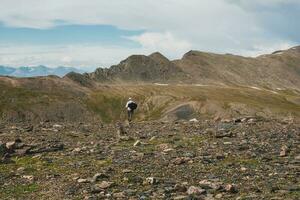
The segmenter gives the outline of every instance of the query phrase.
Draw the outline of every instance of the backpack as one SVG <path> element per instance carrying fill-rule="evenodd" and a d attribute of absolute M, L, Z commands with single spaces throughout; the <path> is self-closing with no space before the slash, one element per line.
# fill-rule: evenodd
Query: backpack
<path fill-rule="evenodd" d="M 137 108 L 137 104 L 134 102 L 132 102 L 128 104 L 128 106 L 131 110 L 135 110 Z"/>

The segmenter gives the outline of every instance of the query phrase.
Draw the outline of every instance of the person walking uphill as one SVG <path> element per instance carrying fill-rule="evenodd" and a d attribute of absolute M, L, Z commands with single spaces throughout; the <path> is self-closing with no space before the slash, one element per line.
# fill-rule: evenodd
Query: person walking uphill
<path fill-rule="evenodd" d="M 134 111 L 137 107 L 137 104 L 131 99 L 133 98 L 129 98 L 127 102 L 125 107 L 127 108 L 128 116 L 128 121 L 131 122 L 133 115 Z"/>

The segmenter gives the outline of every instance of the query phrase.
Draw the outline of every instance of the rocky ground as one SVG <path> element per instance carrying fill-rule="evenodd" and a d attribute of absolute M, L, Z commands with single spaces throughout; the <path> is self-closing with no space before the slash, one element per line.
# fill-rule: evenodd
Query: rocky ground
<path fill-rule="evenodd" d="M 123 126 L 119 124 L 106 125 L 100 124 L 55 124 L 47 122 L 36 125 L 26 124 L 0 124 L 0 199 L 178 199 L 300 199 L 300 127 L 299 123 L 277 121 L 253 118 L 245 118 L 236 120 L 210 121 L 199 121 L 195 120 L 169 123 L 155 121 L 134 123 L 129 126 Z"/>

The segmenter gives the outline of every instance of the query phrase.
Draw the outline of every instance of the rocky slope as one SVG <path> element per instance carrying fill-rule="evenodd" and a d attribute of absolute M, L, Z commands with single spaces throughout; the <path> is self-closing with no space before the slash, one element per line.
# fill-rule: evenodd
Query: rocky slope
<path fill-rule="evenodd" d="M 55 76 L 27 78 L 0 77 L 0 199 L 90 199 L 161 199 L 180 200 L 203 199 L 207 200 L 220 199 L 267 199 L 298 200 L 300 196 L 299 169 L 300 165 L 300 108 L 299 77 L 299 47 L 290 50 L 254 58 L 247 58 L 230 55 L 219 55 L 190 51 L 179 61 L 170 61 L 158 53 L 147 56 L 132 56 L 109 69 L 100 69 L 90 74 L 70 73 L 63 78 Z M 126 113 L 124 106 L 129 96 L 139 103 L 138 109 L 135 113 L 133 123 L 129 124 L 125 121 Z"/>
<path fill-rule="evenodd" d="M 129 57 L 121 62 L 117 65 L 112 66 L 108 69 L 99 68 L 93 73 L 89 74 L 92 80 L 103 82 L 159 82 L 179 81 L 185 77 L 185 76 L 181 69 L 174 64 L 161 54 L 159 53 L 154 53 L 148 56 L 140 55 L 134 55 Z"/>
<path fill-rule="evenodd" d="M 2 143 L 0 143 L 0 195 L 1 199 L 143 199 L 203 199 L 207 200 L 220 199 L 272 199 L 295 200 L 300 198 L 299 166 L 300 165 L 299 124 L 287 123 L 259 118 L 243 118 L 221 122 L 209 121 L 179 122 L 173 123 L 151 122 L 135 123 L 130 127 L 125 127 L 120 131 L 119 125 L 102 125 L 98 123 L 54 123 L 0 125 L 0 134 Z"/>

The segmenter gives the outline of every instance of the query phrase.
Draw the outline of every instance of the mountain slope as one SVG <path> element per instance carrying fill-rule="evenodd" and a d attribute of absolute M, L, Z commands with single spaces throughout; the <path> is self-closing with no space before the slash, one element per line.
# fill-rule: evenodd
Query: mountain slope
<path fill-rule="evenodd" d="M 281 119 L 285 118 L 300 119 L 300 93 L 292 90 L 285 90 L 275 91 L 245 87 L 181 85 L 172 84 L 168 85 L 142 84 L 97 84 L 90 87 L 71 81 L 67 78 L 63 79 L 56 77 L 18 78 L 4 77 L 0 77 L 0 121 L 18 122 L 33 121 L 37 122 L 42 121 L 92 121 L 96 120 L 108 123 L 126 119 L 126 115 L 125 104 L 129 96 L 133 98 L 138 102 L 139 106 L 135 116 L 135 120 L 140 121 L 162 119 L 168 121 L 183 119 L 188 120 L 192 118 L 200 118 L 207 119 L 218 118 L 222 119 L 245 116 L 257 116 Z"/>
<path fill-rule="evenodd" d="M 273 54 L 260 56 L 256 58 L 250 58 L 228 54 L 224 55 L 219 54 L 207 53 L 196 51 L 191 51 L 185 54 L 182 59 L 174 61 L 172 62 L 180 67 L 190 78 L 189 83 L 210 84 L 242 85 L 247 86 L 257 86 L 275 89 L 276 88 L 287 88 L 300 89 L 300 47 L 295 47 L 285 51 L 276 52 Z"/>
<path fill-rule="evenodd" d="M 89 75 L 91 79 L 98 82 L 108 82 L 112 83 L 123 82 L 142 82 L 146 83 L 161 82 L 171 82 L 192 84 L 215 85 L 242 86 L 257 87 L 273 89 L 295 89 L 300 90 L 300 47 L 295 47 L 288 50 L 274 52 L 273 54 L 260 56 L 255 58 L 238 56 L 229 54 L 222 55 L 222 54 L 207 53 L 198 51 L 191 51 L 185 54 L 182 59 L 171 61 L 159 53 L 155 53 L 148 56 L 138 55 L 134 55 L 129 57 L 118 64 L 107 69 L 99 68 L 94 72 Z"/>

